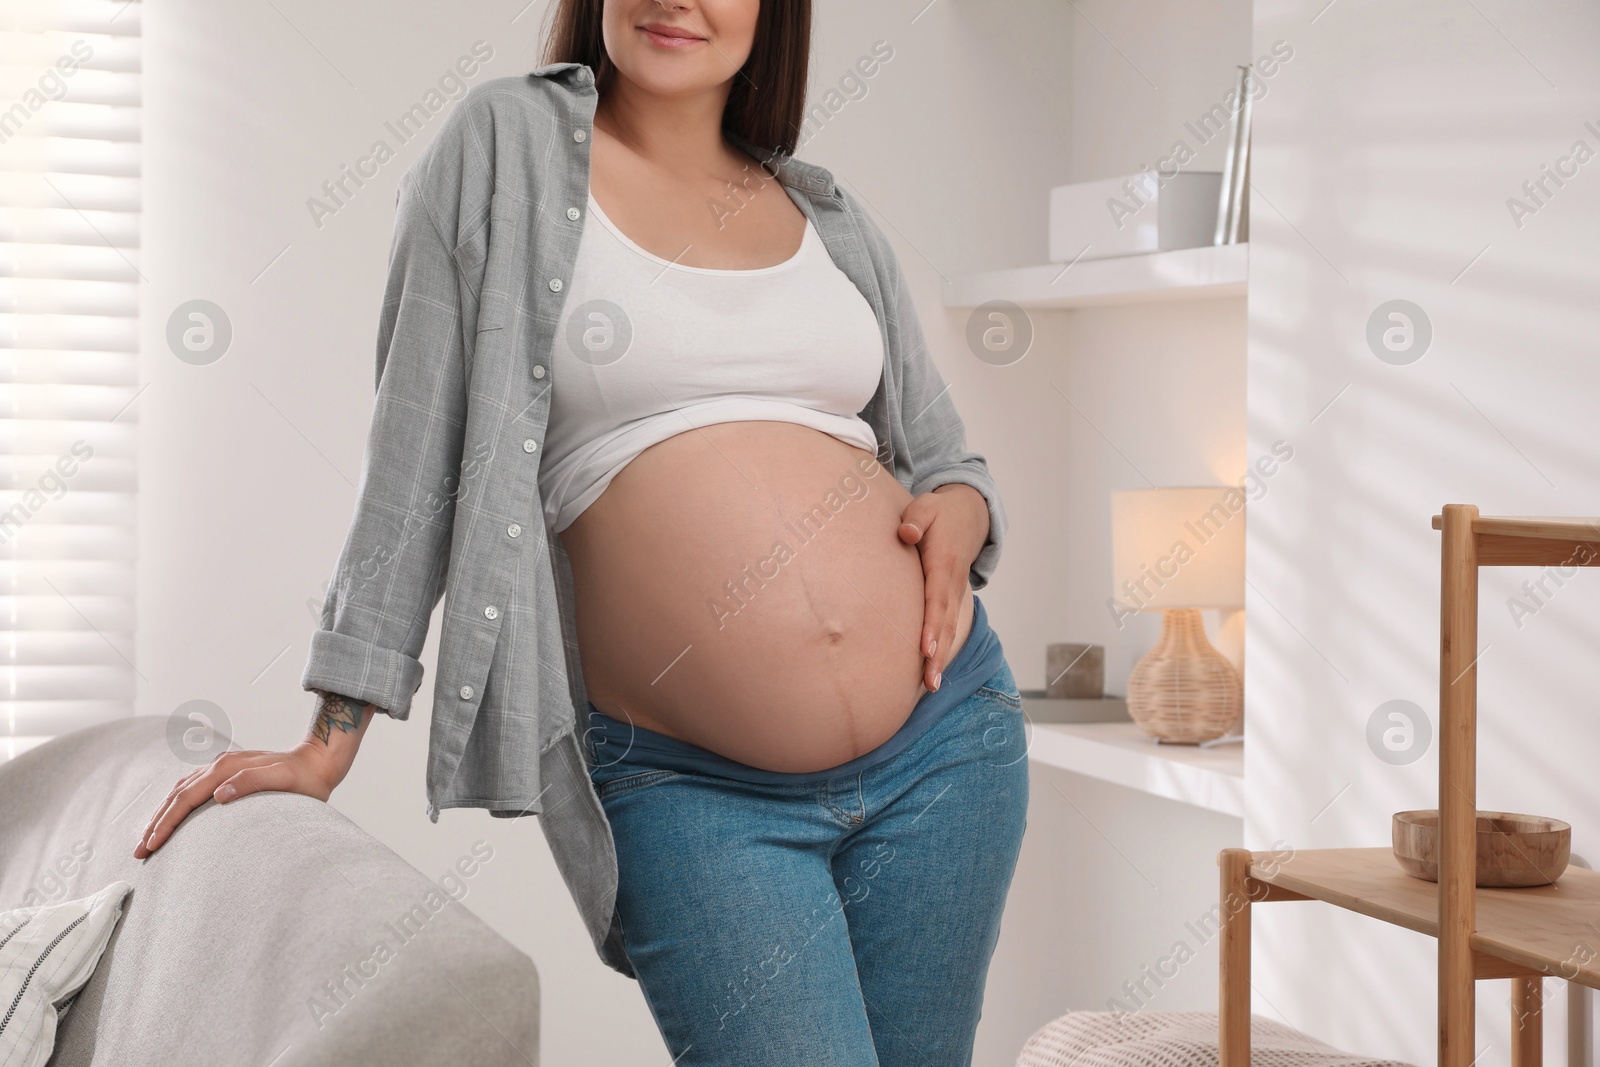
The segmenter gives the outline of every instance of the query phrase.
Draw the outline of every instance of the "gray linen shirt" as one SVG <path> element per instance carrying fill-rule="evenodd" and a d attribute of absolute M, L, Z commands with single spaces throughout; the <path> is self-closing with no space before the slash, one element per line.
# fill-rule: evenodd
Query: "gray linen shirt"
<path fill-rule="evenodd" d="M 535 814 L 603 963 L 632 978 L 613 913 L 618 877 L 614 839 L 588 772 L 586 749 L 574 727 L 588 707 L 577 642 L 570 560 L 545 525 L 537 472 L 554 387 L 548 354 L 564 334 L 564 303 L 587 214 L 589 139 L 598 95 L 586 64 L 557 63 L 472 86 L 398 182 L 396 220 L 377 340 L 375 402 L 355 510 L 301 678 L 302 685 L 372 703 L 396 719 L 406 719 L 425 670 L 419 659 L 433 610 L 444 595 L 426 778 L 427 815 L 435 822 L 444 807 L 483 807 L 499 818 Z M 973 590 L 984 588 L 998 560 L 1007 521 L 984 457 L 966 448 L 964 425 L 930 356 L 894 252 L 881 231 L 825 169 L 735 140 L 739 148 L 764 165 L 813 224 L 835 263 L 863 293 L 881 325 L 886 353 L 883 378 L 861 415 L 879 441 L 878 458 L 914 496 L 955 481 L 974 487 L 989 503 L 990 533 L 968 575 Z"/>

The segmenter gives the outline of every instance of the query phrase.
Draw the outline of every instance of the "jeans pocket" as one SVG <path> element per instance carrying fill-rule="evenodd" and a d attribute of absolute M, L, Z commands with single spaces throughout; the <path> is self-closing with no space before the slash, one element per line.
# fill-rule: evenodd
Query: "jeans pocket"
<path fill-rule="evenodd" d="M 978 688 L 979 693 L 991 699 L 997 700 L 1008 705 L 1012 708 L 1020 711 L 1022 707 L 1020 694 L 1015 687 L 1005 690 L 995 688 L 987 686 L 982 686 Z"/>
<path fill-rule="evenodd" d="M 1026 766 L 1029 746 L 1026 714 L 1019 691 L 1008 665 L 1004 664 L 973 694 L 982 706 L 978 744 L 982 754 L 982 762 L 993 767 Z"/>
<path fill-rule="evenodd" d="M 682 772 L 670 769 L 651 769 L 623 776 L 596 784 L 596 793 L 602 801 L 621 793 L 640 790 L 681 776 Z"/>
<path fill-rule="evenodd" d="M 998 700 L 1017 710 L 1022 710 L 1022 699 L 1008 664 L 1002 662 L 1001 666 L 976 692 L 990 699 Z"/>

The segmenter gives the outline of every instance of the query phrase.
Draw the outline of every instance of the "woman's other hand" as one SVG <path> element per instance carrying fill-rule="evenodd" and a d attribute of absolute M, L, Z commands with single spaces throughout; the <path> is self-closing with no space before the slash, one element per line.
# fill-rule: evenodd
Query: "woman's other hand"
<path fill-rule="evenodd" d="M 298 793 L 326 801 L 348 772 L 375 707 L 334 694 L 319 692 L 317 713 L 306 740 L 286 751 L 232 750 L 223 753 L 206 766 L 179 780 L 155 811 L 132 855 L 144 859 L 160 848 L 181 821 L 210 798 L 223 805 L 249 793 L 267 791 Z"/>
<path fill-rule="evenodd" d="M 989 517 L 987 502 L 981 493 L 964 483 L 948 483 L 914 498 L 904 510 L 898 532 L 902 542 L 918 546 L 925 577 L 925 610 L 919 649 L 925 657 L 924 684 L 929 691 L 938 690 L 943 668 L 949 663 L 962 597 L 967 592 L 969 570 L 988 537 Z"/>

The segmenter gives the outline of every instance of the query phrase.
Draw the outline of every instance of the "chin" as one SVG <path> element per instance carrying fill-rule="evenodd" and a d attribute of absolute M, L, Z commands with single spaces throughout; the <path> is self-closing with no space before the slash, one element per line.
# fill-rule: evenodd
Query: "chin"
<path fill-rule="evenodd" d="M 675 95 L 699 92 L 713 88 L 727 79 L 727 75 L 718 67 L 701 62 L 685 62 L 686 57 L 646 55 L 635 55 L 625 68 L 619 65 L 619 71 L 637 86 L 650 92 L 663 95 Z"/>

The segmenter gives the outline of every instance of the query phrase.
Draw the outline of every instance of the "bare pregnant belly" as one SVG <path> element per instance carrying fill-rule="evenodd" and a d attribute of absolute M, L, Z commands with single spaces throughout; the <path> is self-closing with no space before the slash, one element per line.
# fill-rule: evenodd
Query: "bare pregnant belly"
<path fill-rule="evenodd" d="M 589 700 L 607 714 L 767 770 L 796 773 L 835 767 L 881 744 L 900 728 L 923 693 L 923 658 L 918 649 L 924 610 L 924 581 L 917 547 L 901 542 L 896 531 L 911 495 L 871 453 L 794 422 L 723 422 L 684 432 L 646 449 L 614 478 L 603 494 L 560 535 L 573 567 L 580 654 Z M 963 589 L 953 651 L 959 651 L 971 626 L 971 586 Z"/>

